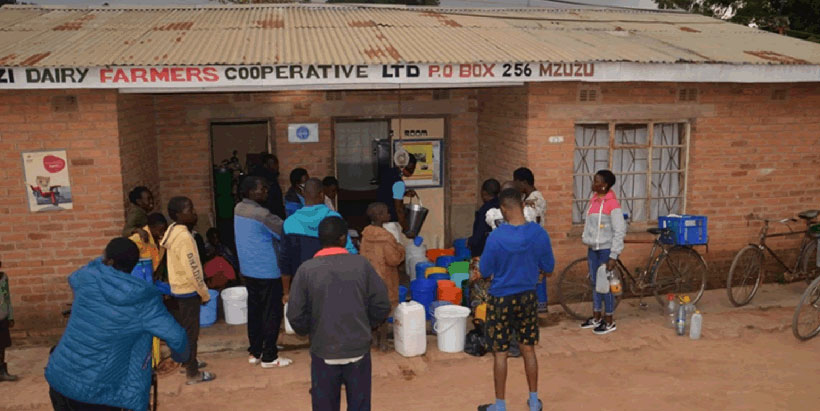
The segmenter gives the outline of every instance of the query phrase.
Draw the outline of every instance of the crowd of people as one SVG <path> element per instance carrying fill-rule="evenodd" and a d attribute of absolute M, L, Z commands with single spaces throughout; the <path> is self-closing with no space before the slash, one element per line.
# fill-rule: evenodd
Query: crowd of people
<path fill-rule="evenodd" d="M 278 183 L 279 165 L 275 156 L 264 155 L 261 163 L 238 185 L 241 200 L 234 208 L 235 249 L 221 242 L 217 229 L 207 230 L 207 242 L 194 229 L 198 221 L 194 202 L 188 197 L 172 197 L 167 203 L 167 218 L 154 210 L 153 194 L 143 186 L 132 190 L 122 237 L 111 240 L 101 256 L 68 277 L 74 296 L 71 318 L 59 344 L 54 349 L 45 372 L 54 409 L 146 409 L 152 364 L 157 365 L 159 339 L 171 349 L 173 360 L 183 365 L 188 384 L 206 383 L 216 378 L 197 357 L 201 306 L 212 298 L 209 289 L 241 284 L 248 290 L 247 313 L 248 363 L 266 368 L 288 367 L 294 361 L 281 355 L 277 342 L 285 316 L 297 334 L 310 336 L 311 370 L 311 396 L 314 410 L 339 410 L 341 386 L 345 386 L 349 410 L 370 409 L 371 373 L 370 345 L 389 351 L 389 327 L 386 320 L 400 303 L 398 293 L 406 246 L 412 240 L 403 201 L 414 194 L 403 181 L 416 170 L 413 155 L 406 166 L 382 170 L 376 201 L 366 208 L 370 224 L 362 230 L 359 248 L 354 245 L 344 218 L 336 211 L 337 179 L 312 179 L 304 168 L 296 168 L 289 175 L 290 186 L 284 194 Z M 521 348 L 530 394 L 527 402 L 531 410 L 543 409 L 537 393 L 538 368 L 535 347 L 539 341 L 537 284 L 554 270 L 555 262 L 546 226 L 547 202 L 535 186 L 532 170 L 520 167 L 505 184 L 491 178 L 482 184 L 480 194 L 483 203 L 477 211 L 468 245 L 473 255 L 470 282 L 484 287 L 486 333 L 494 353 L 495 401 L 478 409 L 506 410 L 505 390 L 508 352 L 512 345 Z M 622 250 L 626 224 L 614 192 L 615 176 L 606 169 L 595 174 L 582 240 L 588 249 L 590 283 L 601 265 L 611 269 Z M 0 381 L 14 381 L 16 377 L 8 373 L 4 353 L 11 342 L 8 331 L 14 324 L 6 275 L 0 271 Z M 615 330 L 613 295 L 594 293 L 593 315 L 580 326 L 601 335 Z M 206 276 L 204 267 L 216 259 L 227 268 L 221 276 Z M 150 279 L 137 275 L 143 262 L 151 268 Z"/>

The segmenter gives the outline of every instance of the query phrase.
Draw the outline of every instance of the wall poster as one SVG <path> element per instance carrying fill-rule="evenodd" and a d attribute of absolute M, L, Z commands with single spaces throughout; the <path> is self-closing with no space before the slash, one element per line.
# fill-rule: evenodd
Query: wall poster
<path fill-rule="evenodd" d="M 442 139 L 436 139 L 434 140 L 394 140 L 394 151 L 401 145 L 408 152 L 414 155 L 417 161 L 416 169 L 413 176 L 404 179 L 408 187 L 438 187 L 442 185 L 442 173 L 443 169 L 442 148 Z"/>
<path fill-rule="evenodd" d="M 49 151 L 22 152 L 26 190 L 30 211 L 35 212 L 73 209 L 70 179 L 67 161 L 66 150 L 51 150 Z"/>

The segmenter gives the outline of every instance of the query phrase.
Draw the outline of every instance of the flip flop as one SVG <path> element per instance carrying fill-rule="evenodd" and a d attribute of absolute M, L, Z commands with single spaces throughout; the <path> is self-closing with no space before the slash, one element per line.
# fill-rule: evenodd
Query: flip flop
<path fill-rule="evenodd" d="M 536 410 L 540 411 L 543 410 L 543 404 L 541 400 L 539 398 L 538 400 L 538 409 Z M 529 398 L 527 401 L 527 405 L 531 410 Z"/>
<path fill-rule="evenodd" d="M 478 406 L 478 411 L 490 411 L 494 409 L 490 407 L 494 407 L 495 404 L 485 404 L 483 405 Z"/>
<path fill-rule="evenodd" d="M 207 382 L 213 381 L 216 377 L 216 375 L 206 371 L 201 371 L 203 372 L 200 372 L 199 376 L 194 379 L 189 379 L 186 383 L 186 385 L 192 385 Z"/>

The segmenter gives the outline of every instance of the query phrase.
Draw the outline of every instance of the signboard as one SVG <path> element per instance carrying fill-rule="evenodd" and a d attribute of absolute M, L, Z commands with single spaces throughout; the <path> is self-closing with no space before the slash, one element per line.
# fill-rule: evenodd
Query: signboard
<path fill-rule="evenodd" d="M 333 65 L 329 64 L 294 65 L 160 66 L 61 67 L 51 68 L 0 67 L 0 89 L 22 89 L 105 88 L 131 90 L 150 90 L 157 92 L 180 90 L 191 91 L 206 91 L 212 89 L 236 90 L 266 88 L 274 89 L 303 88 L 323 89 L 364 87 L 378 85 L 385 87 L 404 85 L 423 87 L 470 85 L 475 86 L 530 82 L 573 81 L 614 82 L 644 81 L 765 83 L 788 82 L 820 82 L 820 66 L 807 65 L 659 64 L 616 62 L 565 63 L 555 62 L 519 63 L 436 64 Z"/>
<path fill-rule="evenodd" d="M 414 174 L 410 177 L 403 178 L 408 187 L 437 187 L 442 185 L 442 171 L 443 167 L 441 146 L 442 148 L 442 140 L 438 139 L 434 140 L 393 140 L 394 147 L 394 151 L 400 146 L 415 156 L 417 162 Z"/>
<path fill-rule="evenodd" d="M 64 210 L 73 209 L 73 204 L 66 152 L 65 150 L 22 152 L 26 190 L 29 207 L 32 212 Z"/>
<path fill-rule="evenodd" d="M 291 143 L 314 143 L 319 141 L 318 128 L 318 123 L 306 123 L 302 124 L 288 124 L 288 141 Z"/>

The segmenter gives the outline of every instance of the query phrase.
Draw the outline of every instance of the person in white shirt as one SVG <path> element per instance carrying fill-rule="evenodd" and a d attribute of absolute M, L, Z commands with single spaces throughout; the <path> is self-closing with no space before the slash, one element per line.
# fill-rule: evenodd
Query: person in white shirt
<path fill-rule="evenodd" d="M 513 175 L 515 186 L 522 194 L 525 207 L 525 217 L 529 221 L 534 221 L 542 226 L 546 226 L 546 216 L 547 202 L 543 196 L 534 186 L 534 175 L 530 169 L 523 167 L 516 170 Z"/>
<path fill-rule="evenodd" d="M 339 186 L 339 182 L 335 177 L 331 176 L 327 176 L 322 180 L 324 195 L 324 204 L 332 211 L 337 211 L 336 207 L 337 195 Z"/>

